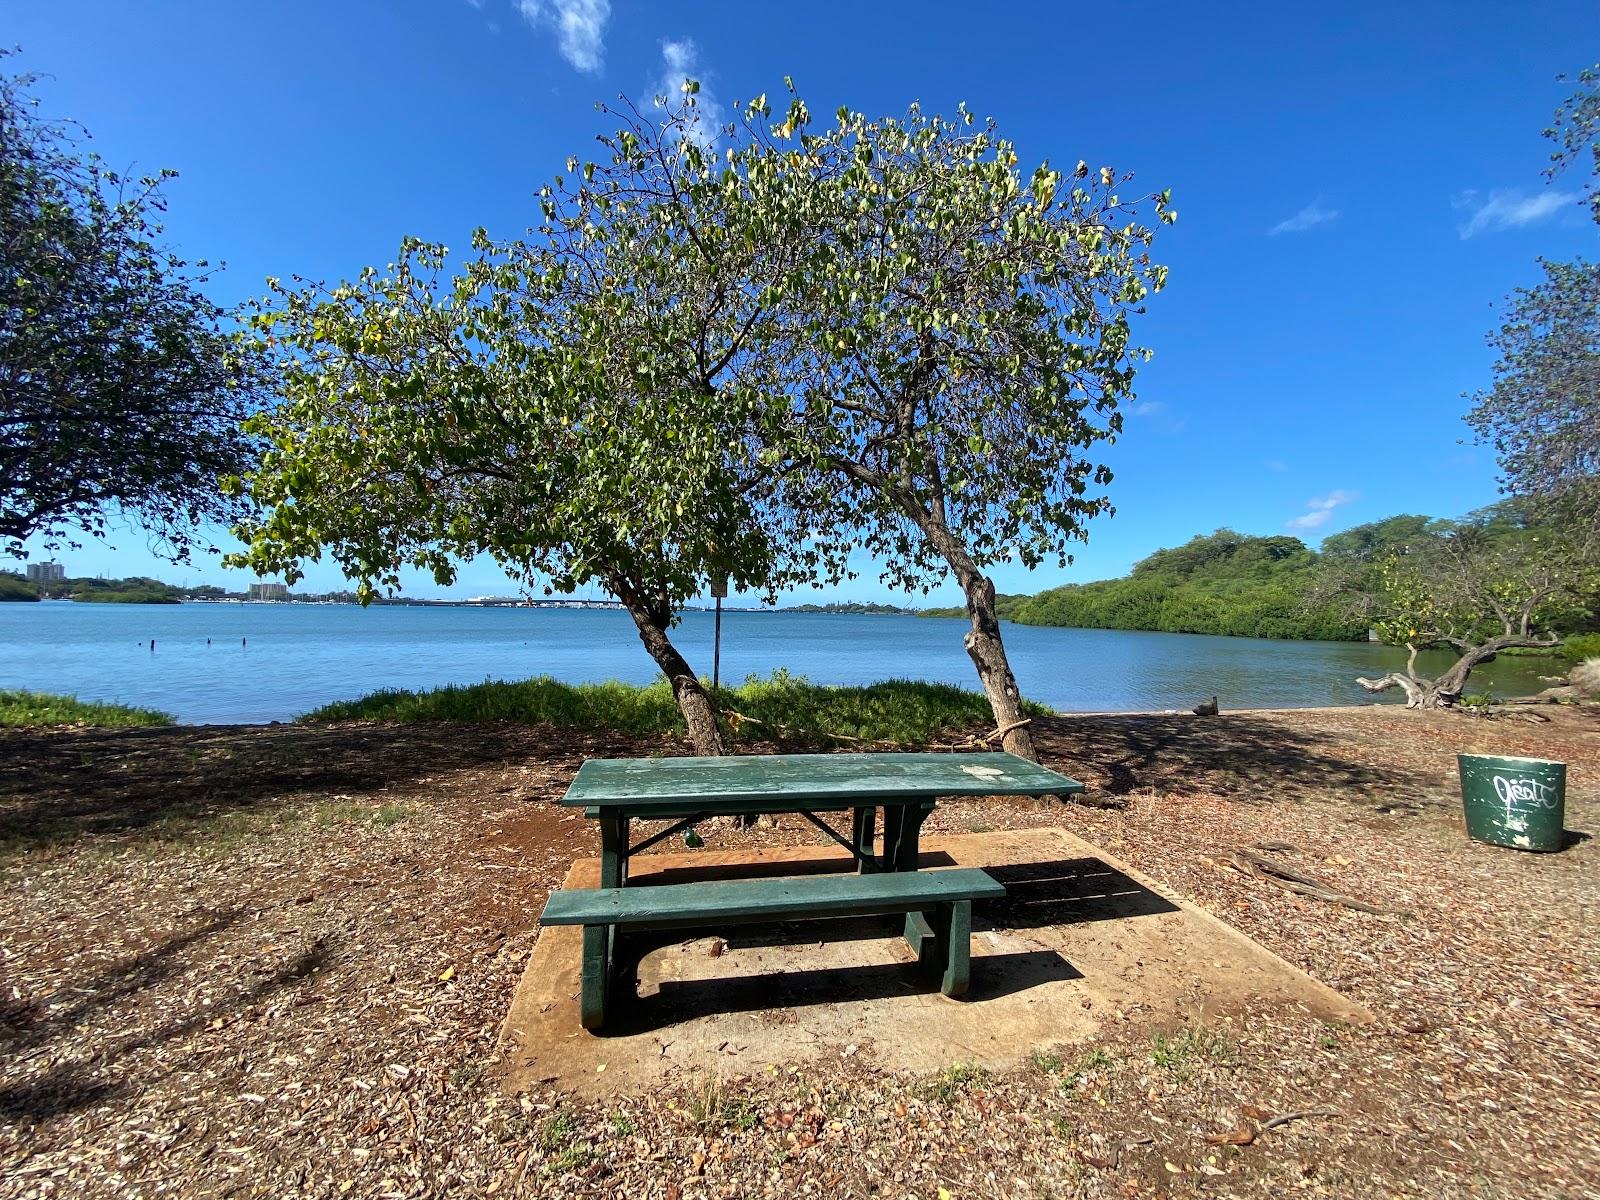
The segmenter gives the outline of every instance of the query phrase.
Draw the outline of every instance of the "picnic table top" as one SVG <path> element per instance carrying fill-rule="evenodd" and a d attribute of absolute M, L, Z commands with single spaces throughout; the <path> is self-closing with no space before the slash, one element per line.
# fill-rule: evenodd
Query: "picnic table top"
<path fill-rule="evenodd" d="M 621 807 L 638 814 L 655 806 L 677 810 L 687 801 L 703 801 L 716 806 L 739 803 L 792 803 L 803 809 L 809 801 L 846 805 L 855 800 L 890 802 L 950 795 L 1059 795 L 1083 792 L 1083 784 L 1010 753 L 899 752 L 608 759 L 590 759 L 583 764 L 560 803 L 589 809 Z"/>

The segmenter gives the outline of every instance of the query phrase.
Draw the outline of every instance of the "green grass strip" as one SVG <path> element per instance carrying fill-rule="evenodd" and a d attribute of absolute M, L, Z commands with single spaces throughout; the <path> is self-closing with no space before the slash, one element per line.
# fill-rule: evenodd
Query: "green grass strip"
<path fill-rule="evenodd" d="M 21 690 L 0 690 L 0 726 L 36 728 L 64 726 L 125 727 L 169 726 L 175 724 L 174 717 L 160 711 L 117 704 L 80 701 L 73 697 Z"/>
<path fill-rule="evenodd" d="M 943 684 L 909 680 L 889 680 L 865 686 L 822 686 L 782 670 L 769 677 L 750 677 L 743 685 L 722 688 L 718 706 L 754 720 L 731 731 L 735 741 L 771 738 L 773 727 L 782 726 L 786 737 L 827 741 L 831 735 L 875 741 L 918 743 L 948 731 L 992 724 L 991 708 L 982 694 Z M 356 700 L 327 705 L 299 718 L 303 723 L 365 719 L 391 721 L 513 722 L 611 730 L 640 735 L 682 732 L 683 722 L 665 679 L 642 687 L 622 683 L 568 684 L 546 677 L 510 682 L 494 681 L 422 691 L 382 690 Z M 1030 703 L 1024 707 L 1030 715 L 1046 715 L 1050 710 Z"/>

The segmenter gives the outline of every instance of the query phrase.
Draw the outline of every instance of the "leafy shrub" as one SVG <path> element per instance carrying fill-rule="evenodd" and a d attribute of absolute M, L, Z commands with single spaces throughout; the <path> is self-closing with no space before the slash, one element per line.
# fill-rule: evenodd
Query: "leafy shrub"
<path fill-rule="evenodd" d="M 1600 633 L 1585 633 L 1565 638 L 1560 648 L 1561 655 L 1574 662 L 1582 662 L 1589 659 L 1600 658 Z"/>

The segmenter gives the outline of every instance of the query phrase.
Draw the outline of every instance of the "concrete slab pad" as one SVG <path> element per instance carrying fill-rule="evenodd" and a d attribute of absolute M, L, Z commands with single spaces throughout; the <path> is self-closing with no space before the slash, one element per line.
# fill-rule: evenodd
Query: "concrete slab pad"
<path fill-rule="evenodd" d="M 692 931 L 633 936 L 628 957 L 638 959 L 633 999 L 626 981 L 605 1032 L 589 1034 L 579 1026 L 580 928 L 543 929 L 502 1026 L 510 1090 L 557 1088 L 588 1097 L 653 1086 L 678 1071 L 750 1074 L 767 1067 L 855 1053 L 889 1068 L 930 1072 L 961 1061 L 1001 1070 L 1018 1064 L 1034 1050 L 1091 1041 L 1103 1019 L 1120 1017 L 1156 1028 L 1270 1002 L 1330 1020 L 1369 1022 L 1371 1014 L 1217 919 L 1062 828 L 940 836 L 924 840 L 922 866 L 982 866 L 1007 887 L 1006 901 L 975 905 L 971 991 L 959 1001 L 943 997 L 915 967 L 896 918 L 733 926 L 712 936 Z M 630 863 L 630 880 L 643 884 L 849 870 L 849 856 L 831 846 L 640 856 Z M 598 860 L 575 862 L 565 887 L 597 887 Z"/>

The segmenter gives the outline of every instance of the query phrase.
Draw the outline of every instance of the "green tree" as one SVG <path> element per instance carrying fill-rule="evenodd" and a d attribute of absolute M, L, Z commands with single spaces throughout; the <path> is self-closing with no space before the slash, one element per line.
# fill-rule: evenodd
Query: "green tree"
<path fill-rule="evenodd" d="M 1487 338 L 1497 355 L 1491 388 L 1475 395 L 1467 419 L 1481 440 L 1497 448 L 1508 492 L 1529 496 L 1559 495 L 1568 505 L 1570 518 L 1600 523 L 1600 326 L 1600 264 L 1579 259 L 1569 263 L 1541 262 L 1545 278 L 1533 287 L 1515 291 L 1509 299 L 1505 322 Z M 1596 222 L 1600 216 L 1600 67 L 1600 63 L 1578 73 L 1576 90 L 1561 106 L 1545 135 L 1557 144 L 1547 175 L 1552 178 L 1576 162 L 1587 162 L 1590 172 L 1584 188 Z"/>
<path fill-rule="evenodd" d="M 885 581 L 909 590 L 951 573 L 963 590 L 970 626 L 964 637 L 1007 750 L 1034 757 L 1017 682 L 1006 655 L 989 568 L 1000 562 L 1067 562 L 1089 519 L 1111 508 L 1102 490 L 1111 478 L 1093 450 L 1116 435 L 1141 352 L 1130 345 L 1129 318 L 1167 274 L 1147 256 L 1153 235 L 1140 214 L 1173 220 L 1166 193 L 1136 198 L 1121 194 L 1129 179 L 1108 167 L 1020 170 L 1017 152 L 991 122 L 978 123 L 963 107 L 952 121 L 912 106 L 905 118 L 876 119 L 842 108 L 833 126 L 814 132 L 806 104 L 792 93 L 786 116 L 733 165 L 750 184 L 748 200 L 725 214 L 752 239 L 781 236 L 799 241 L 806 254 L 784 281 L 769 333 L 791 401 L 781 442 L 770 443 L 798 510 L 823 512 L 826 537 L 864 548 L 883 562 Z M 763 97 L 746 111 L 758 123 L 771 113 Z"/>
<path fill-rule="evenodd" d="M 25 577 L 13 572 L 0 572 L 0 602 L 15 601 L 38 601 L 41 597 L 36 587 L 26 581 Z"/>
<path fill-rule="evenodd" d="M 84 150 L 73 127 L 39 117 L 29 76 L 0 77 L 0 542 L 17 555 L 23 539 L 38 533 L 55 540 L 76 529 L 99 535 L 118 512 L 152 531 L 179 560 L 187 557 L 203 522 L 226 519 L 233 510 L 218 491 L 218 476 L 242 469 L 250 451 L 238 422 L 258 391 L 251 365 L 231 350 L 221 310 L 201 293 L 206 263 L 189 264 L 160 245 L 163 185 L 173 172 L 127 179 Z"/>
<path fill-rule="evenodd" d="M 1508 489 L 1521 495 L 1562 494 L 1593 505 L 1594 480 L 1600 473 L 1600 264 L 1580 260 L 1569 263 L 1542 262 L 1544 281 L 1512 295 L 1504 324 L 1487 339 L 1498 355 L 1491 389 L 1477 394 L 1467 419 L 1482 440 L 1495 446 Z"/>
<path fill-rule="evenodd" d="M 1322 540 L 1319 551 L 1323 558 L 1335 563 L 1377 563 L 1421 536 L 1431 523 L 1431 519 L 1423 515 L 1401 514 L 1329 535 Z"/>
<path fill-rule="evenodd" d="M 1404 690 L 1409 708 L 1449 708 L 1460 699 L 1472 670 L 1508 648 L 1553 648 L 1562 642 L 1555 627 L 1577 621 L 1600 582 L 1595 533 L 1586 528 L 1536 519 L 1530 508 L 1510 501 L 1458 522 L 1436 522 L 1403 546 L 1389 551 L 1375 572 L 1362 572 L 1363 585 L 1351 592 L 1385 642 L 1410 650 L 1405 670 L 1356 681 L 1369 691 Z M 1429 678 L 1416 673 L 1418 652 L 1434 646 L 1455 649 L 1458 660 L 1443 674 Z"/>
<path fill-rule="evenodd" d="M 1587 200 L 1596 223 L 1600 223 L 1600 192 L 1595 181 L 1600 178 L 1600 63 L 1580 71 L 1575 80 L 1578 86 L 1557 111 L 1553 123 L 1543 134 L 1557 144 L 1546 176 L 1552 179 L 1576 162 L 1587 161 L 1591 175 L 1585 184 Z"/>
<path fill-rule="evenodd" d="M 747 243 L 700 217 L 720 205 L 718 165 L 702 146 L 693 88 L 658 121 L 629 108 L 602 164 L 570 162 L 569 173 L 541 193 L 542 223 L 524 238 L 500 242 L 476 234 L 476 257 L 450 277 L 444 248 L 408 240 L 396 266 L 335 287 L 279 286 L 254 319 L 257 343 L 273 355 L 284 401 L 250 425 L 266 444 L 260 465 L 242 485 L 265 512 L 239 527 L 250 548 L 234 562 L 295 581 L 303 562 L 328 551 L 367 599 L 397 586 L 407 564 L 448 583 L 460 558 L 487 554 L 523 583 L 566 593 L 596 583 L 627 607 L 646 649 L 670 681 L 698 753 L 720 753 L 722 744 L 710 698 L 668 634 L 682 603 L 722 576 L 741 589 L 770 590 L 838 569 L 799 536 L 795 518 L 760 487 L 760 426 L 772 397 L 748 348 L 762 308 L 753 286 L 785 251 L 777 242 Z"/>
<path fill-rule="evenodd" d="M 1284 536 L 1256 537 L 1221 528 L 1212 534 L 1197 536 L 1181 546 L 1158 550 L 1135 564 L 1128 578 L 1048 589 L 1027 601 L 1017 610 L 1017 620 L 1030 624 L 1279 638 L 1344 640 L 1365 634 L 1365 626 L 1343 614 L 1318 584 L 1320 558 L 1296 538 Z"/>

